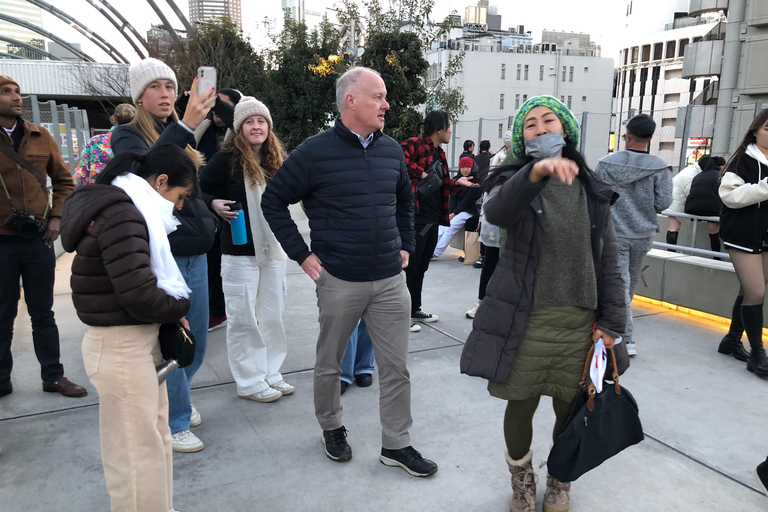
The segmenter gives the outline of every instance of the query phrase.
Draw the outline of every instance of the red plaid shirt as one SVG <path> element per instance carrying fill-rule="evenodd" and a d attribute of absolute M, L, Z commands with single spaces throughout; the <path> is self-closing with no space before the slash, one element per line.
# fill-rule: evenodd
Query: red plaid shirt
<path fill-rule="evenodd" d="M 446 174 L 443 179 L 443 184 L 440 190 L 442 197 L 440 204 L 440 224 L 446 226 L 450 225 L 449 218 L 450 210 L 449 197 L 457 192 L 456 179 L 451 179 L 448 173 L 448 166 L 444 151 L 438 145 L 436 149 L 431 139 L 412 137 L 402 142 L 401 146 L 414 193 L 415 206 L 417 214 L 419 210 L 419 197 L 417 187 L 422 175 L 430 165 L 435 151 L 442 162 Z"/>

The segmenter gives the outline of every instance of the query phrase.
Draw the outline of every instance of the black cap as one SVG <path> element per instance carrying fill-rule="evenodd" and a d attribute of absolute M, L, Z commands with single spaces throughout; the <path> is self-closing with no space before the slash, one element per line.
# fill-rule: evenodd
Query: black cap
<path fill-rule="evenodd" d="M 636 137 L 643 139 L 650 139 L 653 135 L 655 131 L 656 125 L 655 121 L 647 114 L 638 114 L 630 119 L 627 123 L 626 126 L 627 131 Z"/>

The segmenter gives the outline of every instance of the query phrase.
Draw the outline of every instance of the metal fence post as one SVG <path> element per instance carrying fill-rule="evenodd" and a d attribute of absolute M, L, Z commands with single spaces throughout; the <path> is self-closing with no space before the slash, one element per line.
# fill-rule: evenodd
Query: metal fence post
<path fill-rule="evenodd" d="M 62 106 L 62 112 L 64 117 L 65 131 L 65 139 L 68 150 L 68 163 L 71 173 L 74 174 L 75 164 L 74 151 L 72 138 L 71 133 L 71 124 L 68 105 L 65 102 Z"/>
<path fill-rule="evenodd" d="M 88 119 L 87 112 L 86 110 L 81 110 L 80 113 L 81 113 L 84 133 L 84 136 L 87 136 L 90 141 L 90 128 Z"/>
<path fill-rule="evenodd" d="M 678 171 L 682 170 L 685 166 L 690 128 L 692 113 L 692 104 L 685 107 L 686 111 L 684 121 L 684 126 L 682 139 L 681 144 L 681 152 L 680 154 Z"/>
<path fill-rule="evenodd" d="M 582 117 L 580 130 L 580 134 L 579 151 L 582 155 L 584 155 L 586 143 L 585 142 L 587 130 L 588 112 L 583 112 Z"/>
<path fill-rule="evenodd" d="M 57 106 L 55 100 L 49 100 L 48 104 L 51 112 L 52 125 L 53 135 L 56 140 L 57 146 L 61 147 L 61 137 L 60 139 L 61 132 L 59 123 L 58 112 Z"/>
<path fill-rule="evenodd" d="M 41 121 L 39 103 L 38 105 L 37 95 L 34 94 L 30 95 L 31 107 L 32 111 L 33 123 L 40 126 Z"/>
<path fill-rule="evenodd" d="M 77 107 L 73 107 L 72 111 L 74 116 L 76 136 L 77 138 L 77 150 L 76 154 L 73 154 L 73 158 L 79 163 L 79 155 L 80 151 L 84 148 L 84 138 L 83 134 L 82 125 L 81 111 Z"/>
<path fill-rule="evenodd" d="M 453 134 L 451 146 L 451 161 L 449 164 L 449 167 L 454 160 L 455 162 L 455 152 L 456 142 L 458 135 L 458 121 L 454 123 L 453 130 Z"/>
<path fill-rule="evenodd" d="M 508 118 L 508 123 L 507 128 L 511 127 L 513 125 L 514 121 L 514 116 L 511 116 L 511 114 Z"/>
<path fill-rule="evenodd" d="M 483 117 L 479 118 L 478 129 L 477 147 L 479 148 L 480 141 L 482 140 Z"/>
<path fill-rule="evenodd" d="M 755 117 L 759 114 L 763 107 L 763 101 L 761 100 L 757 100 L 755 103 L 755 108 L 754 115 Z"/>

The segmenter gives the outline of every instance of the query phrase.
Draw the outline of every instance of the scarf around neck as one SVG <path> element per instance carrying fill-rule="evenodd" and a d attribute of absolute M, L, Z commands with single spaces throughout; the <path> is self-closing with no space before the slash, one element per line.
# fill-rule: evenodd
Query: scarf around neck
<path fill-rule="evenodd" d="M 168 238 L 168 234 L 174 231 L 179 224 L 173 213 L 174 204 L 164 198 L 143 178 L 130 172 L 115 178 L 111 184 L 125 191 L 144 218 L 148 229 L 149 237 L 150 261 L 152 273 L 157 277 L 157 286 L 175 299 L 188 298 L 191 291 L 188 287 L 172 255 Z"/>

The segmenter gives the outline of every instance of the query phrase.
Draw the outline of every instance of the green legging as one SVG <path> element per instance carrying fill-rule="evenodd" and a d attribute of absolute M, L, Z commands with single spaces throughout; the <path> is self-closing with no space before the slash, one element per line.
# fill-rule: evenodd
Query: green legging
<path fill-rule="evenodd" d="M 504 434 L 508 452 L 512 460 L 520 460 L 527 454 L 531 447 L 533 432 L 532 423 L 534 415 L 539 403 L 541 395 L 524 400 L 508 401 L 504 419 Z M 569 403 L 553 397 L 553 407 L 556 418 L 553 434 L 554 438 L 565 420 L 570 407 Z"/>

